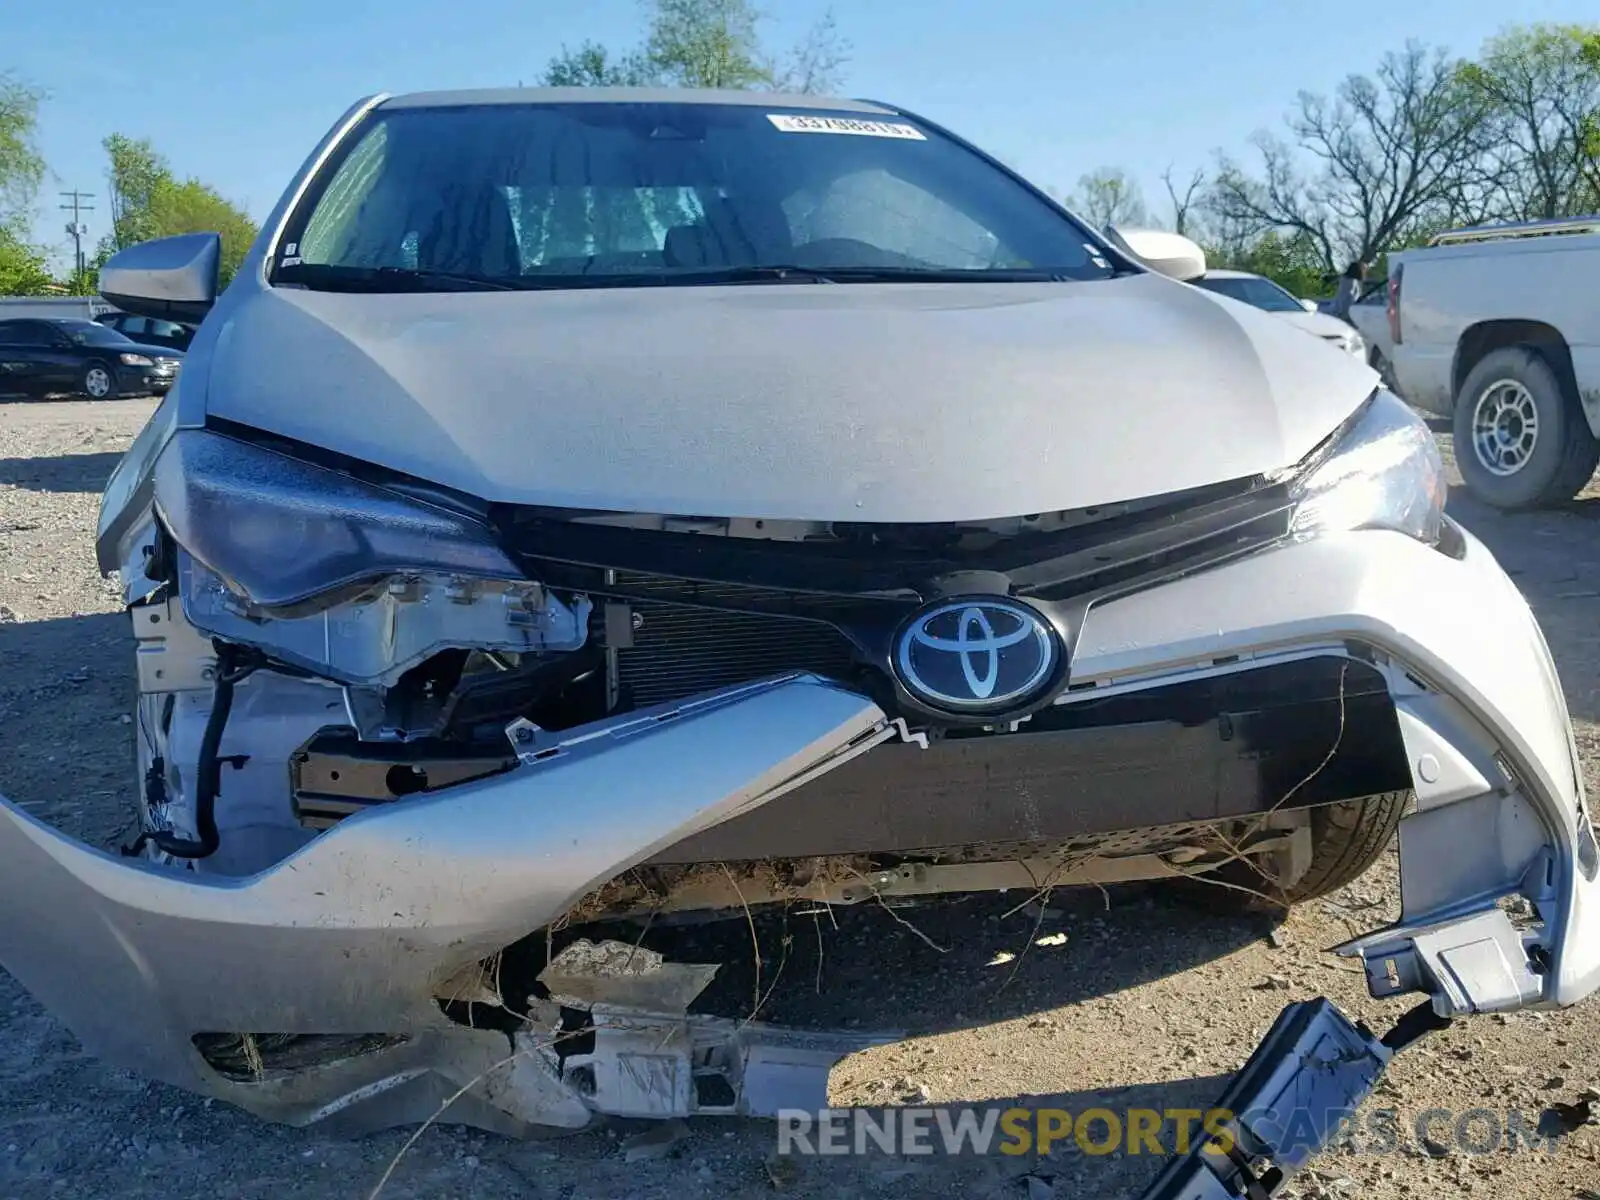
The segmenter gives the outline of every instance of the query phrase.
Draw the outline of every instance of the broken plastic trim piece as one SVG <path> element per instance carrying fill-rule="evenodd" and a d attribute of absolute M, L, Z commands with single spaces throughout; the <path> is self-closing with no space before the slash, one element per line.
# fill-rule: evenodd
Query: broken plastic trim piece
<path fill-rule="evenodd" d="M 1230 1115 L 1222 1131 L 1172 1163 L 1143 1194 L 1141 1200 L 1271 1200 L 1289 1179 L 1335 1139 L 1345 1122 L 1372 1091 L 1395 1053 L 1432 1031 L 1450 1024 L 1425 1003 L 1410 1011 L 1382 1039 L 1349 1018 L 1325 998 L 1288 1005 L 1215 1106 Z M 1259 1171 L 1261 1161 L 1271 1159 L 1272 1167 Z"/>
<path fill-rule="evenodd" d="M 717 973 L 717 965 L 668 963 L 657 952 L 624 943 L 577 941 L 564 948 L 537 977 L 550 996 L 530 1009 L 531 1030 L 514 1035 L 519 1050 L 542 1050 L 548 1068 L 540 1092 L 564 1114 L 588 1111 L 634 1118 L 665 1119 L 704 1115 L 777 1117 L 785 1109 L 816 1111 L 826 1107 L 829 1072 L 845 1055 L 899 1039 L 898 1032 L 800 1031 L 744 1020 L 688 1014 L 688 1007 Z M 577 1053 L 555 1054 L 550 1035 L 538 1028 L 541 1007 L 560 1006 L 544 1016 L 548 1022 L 563 1009 L 586 1012 L 591 1048 Z"/>
<path fill-rule="evenodd" d="M 1427 991 L 1436 1010 L 1450 1016 L 1512 1010 L 1538 1004 L 1543 986 L 1542 972 L 1548 968 L 1548 955 L 1536 932 L 1524 933 L 1515 927 L 1504 910 L 1498 908 L 1456 919 L 1432 924 L 1398 924 L 1338 946 L 1335 952 L 1361 958 L 1371 995 L 1380 999 L 1408 991 Z"/>

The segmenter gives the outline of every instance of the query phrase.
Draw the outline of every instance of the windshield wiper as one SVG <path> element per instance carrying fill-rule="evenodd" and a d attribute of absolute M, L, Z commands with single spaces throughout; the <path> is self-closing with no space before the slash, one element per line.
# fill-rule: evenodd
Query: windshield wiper
<path fill-rule="evenodd" d="M 314 290 L 386 293 L 520 290 L 524 285 L 520 279 L 501 278 L 463 273 L 391 266 L 363 267 L 332 264 L 295 263 L 277 267 L 273 282 L 300 284 Z M 536 282 L 526 286 L 543 286 Z"/>
<path fill-rule="evenodd" d="M 967 269 L 929 267 L 862 266 L 830 269 L 829 274 L 839 282 L 1068 282 L 1076 277 L 1063 271 L 1038 268 Z"/>
<path fill-rule="evenodd" d="M 662 282 L 733 283 L 771 279 L 780 280 L 796 279 L 832 283 L 906 282 L 952 283 L 975 282 L 1066 282 L 1076 277 L 1060 270 L 1028 268 L 968 269 L 928 267 L 874 266 L 860 265 L 813 268 L 790 266 L 737 267 L 660 276 Z"/>
<path fill-rule="evenodd" d="M 1062 270 L 1026 268 L 964 270 L 960 269 L 887 266 L 846 266 L 815 268 L 789 264 L 770 264 L 644 272 L 605 273 L 589 275 L 556 274 L 490 277 L 464 273 L 397 267 L 363 267 L 328 264 L 294 263 L 277 268 L 273 282 L 300 285 L 316 290 L 378 293 L 584 289 L 732 285 L 762 283 L 816 283 L 821 284 L 899 282 L 938 283 L 1003 282 L 1067 282 L 1077 277 Z"/>
<path fill-rule="evenodd" d="M 828 284 L 886 282 L 1065 282 L 1076 277 L 1065 272 L 1030 268 L 964 270 L 960 269 L 887 266 L 832 266 L 817 268 L 788 264 L 755 265 L 577 277 L 561 276 L 559 286 L 624 287 L 649 286 L 694 286 L 757 283 L 807 282 Z"/>
<path fill-rule="evenodd" d="M 584 275 L 551 275 L 541 277 L 544 286 L 567 288 L 623 288 L 653 286 L 688 286 L 772 282 L 835 283 L 833 268 L 822 270 L 786 264 L 710 268 L 672 269 L 662 271 L 605 273 Z"/>

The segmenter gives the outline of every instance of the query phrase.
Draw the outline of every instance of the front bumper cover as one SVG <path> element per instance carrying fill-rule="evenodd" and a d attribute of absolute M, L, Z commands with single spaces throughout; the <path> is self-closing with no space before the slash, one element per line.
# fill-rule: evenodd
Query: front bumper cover
<path fill-rule="evenodd" d="M 340 1118 L 359 1128 L 415 1120 L 468 1083 L 456 1119 L 513 1132 L 560 1109 L 572 1124 L 570 1095 L 551 1095 L 548 1079 L 482 1083 L 506 1036 L 449 1024 L 433 998 L 443 981 L 557 918 L 587 891 L 669 846 L 758 805 L 895 736 L 895 727 L 873 701 L 813 676 L 789 676 L 572 731 L 526 756 L 518 770 L 349 818 L 273 868 L 241 881 L 194 876 L 110 856 L 72 841 L 8 804 L 0 805 L 0 962 L 71 1027 L 89 1051 L 113 1063 L 293 1124 Z M 1424 991 L 1440 1014 L 1574 1003 L 1600 985 L 1600 881 L 1566 709 L 1552 661 L 1524 599 L 1474 538 L 1456 558 L 1395 534 L 1365 531 L 1292 544 L 1093 608 L 1078 638 L 1072 679 L 1101 693 L 1313 653 L 1362 653 L 1383 670 L 1397 709 L 1419 803 L 1401 829 L 1403 914 L 1396 926 L 1344 948 L 1364 959 L 1374 994 Z M 194 1045 L 195 1034 L 242 1031 L 398 1036 L 385 1048 L 278 1080 L 234 1082 L 213 1071 Z M 1537 906 L 1538 924 L 1516 929 L 1498 901 L 1519 892 Z"/>

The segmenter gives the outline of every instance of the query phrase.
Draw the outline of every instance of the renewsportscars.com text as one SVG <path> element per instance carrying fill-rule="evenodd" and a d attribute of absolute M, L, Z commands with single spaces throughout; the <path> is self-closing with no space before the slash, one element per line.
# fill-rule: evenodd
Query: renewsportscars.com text
<path fill-rule="evenodd" d="M 1087 1155 L 1180 1155 L 1207 1141 L 1224 1154 L 1234 1146 L 1239 1124 L 1283 1150 L 1320 1148 L 1325 1130 L 1338 1130 L 1330 1145 L 1347 1152 L 1382 1155 L 1418 1145 L 1440 1146 L 1475 1155 L 1524 1150 L 1554 1153 L 1561 1138 L 1542 1129 L 1538 1116 L 1511 1109 L 1429 1109 L 1407 1114 L 1394 1109 L 1261 1112 L 1234 1114 L 1225 1109 L 1091 1107 L 1084 1109 L 972 1107 L 780 1110 L 777 1120 L 777 1148 L 779 1155 L 924 1154 L 928 1155 L 1045 1154 L 1071 1145 Z"/>

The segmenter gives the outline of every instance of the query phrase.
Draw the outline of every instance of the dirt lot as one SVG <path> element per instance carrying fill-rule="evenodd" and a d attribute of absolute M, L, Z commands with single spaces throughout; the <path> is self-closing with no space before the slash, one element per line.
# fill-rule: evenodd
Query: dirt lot
<path fill-rule="evenodd" d="M 1369 1001 L 1358 970 L 1324 949 L 1383 920 L 1394 908 L 1396 873 L 1393 853 L 1338 897 L 1297 913 L 1270 942 L 1258 924 L 1190 914 L 1141 889 L 1053 897 L 1039 933 L 1067 935 L 1032 946 L 1033 916 L 999 917 L 1010 905 L 966 903 L 914 915 L 940 954 L 875 906 L 841 913 L 837 930 L 762 924 L 763 957 L 786 966 L 764 1018 L 806 1024 L 909 1029 L 906 1041 L 846 1060 L 833 1075 L 834 1104 L 887 1105 L 922 1095 L 937 1103 L 1207 1107 L 1286 1001 L 1323 993 L 1381 1029 L 1404 1007 Z M 126 402 L 0 405 L 0 789 L 37 815 L 93 843 L 108 846 L 126 830 L 131 778 L 131 647 L 112 586 L 96 575 L 91 545 L 99 488 L 152 406 Z M 346 1143 L 316 1132 L 266 1126 L 238 1112 L 111 1070 L 84 1056 L 71 1037 L 0 971 L 0 1197 L 155 1198 L 219 1196 L 291 1200 L 368 1196 L 405 1139 L 403 1131 Z M 387 1198 L 620 1197 L 890 1196 L 1103 1197 L 1135 1192 L 1159 1165 L 1151 1155 L 1017 1157 L 808 1159 L 789 1171 L 767 1167 L 775 1132 L 768 1124 L 701 1121 L 663 1158 L 631 1163 L 621 1144 L 637 1122 L 555 1141 L 517 1143 L 438 1125 L 418 1139 L 382 1192 Z M 1297 1197 L 1600 1197 L 1600 1128 L 1580 1128 L 1552 1155 L 1525 1150 L 1476 1154 L 1419 1140 L 1415 1119 L 1428 1108 L 1520 1110 L 1530 1122 L 1600 1083 L 1600 1004 L 1571 1011 L 1468 1021 L 1401 1057 L 1373 1105 L 1397 1111 L 1399 1148 L 1379 1155 L 1364 1138 L 1355 1150 L 1327 1154 L 1287 1194 Z M 1559 661 L 1582 743 L 1590 795 L 1600 794 L 1600 493 L 1561 512 L 1508 519 L 1453 500 L 1452 511 L 1489 543 L 1531 598 Z M 750 995 L 747 930 L 685 934 L 674 954 L 737 958 L 715 985 L 729 997 Z M 1002 951 L 1028 954 L 1007 988 L 1015 963 L 990 965 Z"/>

